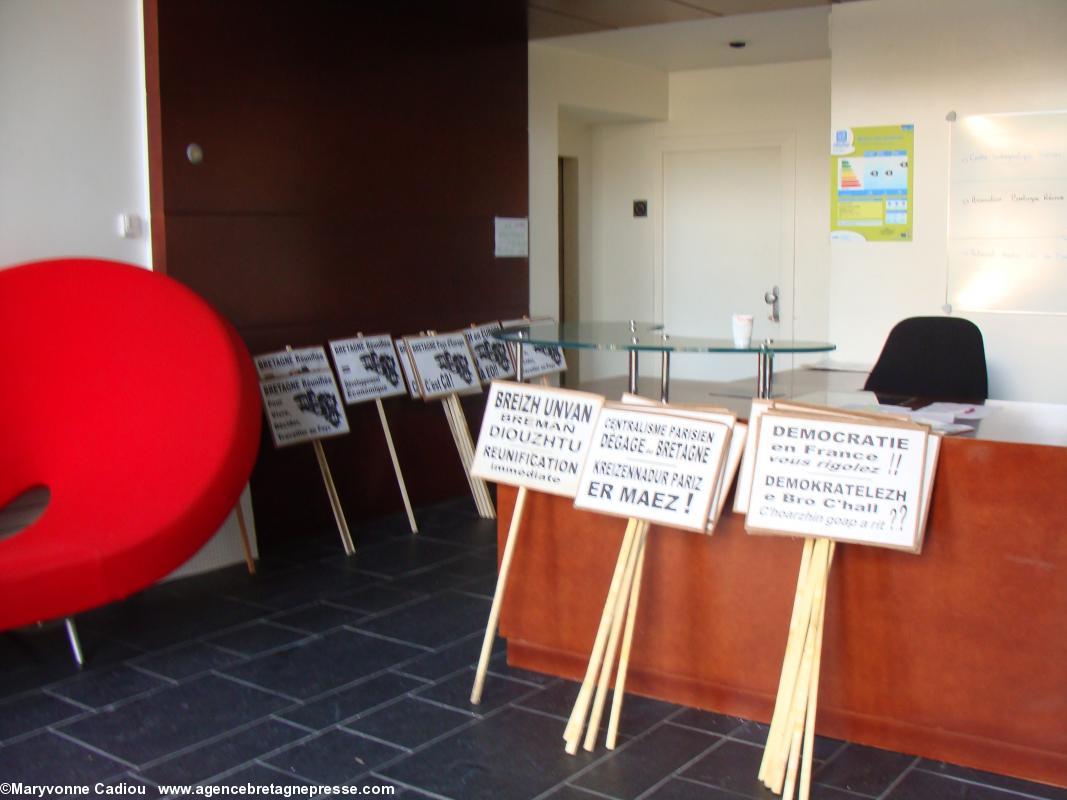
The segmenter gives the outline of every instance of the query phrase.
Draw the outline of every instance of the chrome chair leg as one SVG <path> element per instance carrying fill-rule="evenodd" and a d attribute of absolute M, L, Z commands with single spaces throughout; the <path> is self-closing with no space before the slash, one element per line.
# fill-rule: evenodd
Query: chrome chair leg
<path fill-rule="evenodd" d="M 64 621 L 75 662 L 80 669 L 84 666 L 84 659 L 77 632 L 72 618 L 68 617 Z"/>

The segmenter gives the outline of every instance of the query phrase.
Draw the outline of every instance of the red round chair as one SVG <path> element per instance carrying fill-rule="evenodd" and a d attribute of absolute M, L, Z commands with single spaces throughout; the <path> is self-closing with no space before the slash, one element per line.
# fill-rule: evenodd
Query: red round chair
<path fill-rule="evenodd" d="M 6 376 L 0 384 L 0 510 L 32 487 L 47 486 L 51 498 L 42 515 L 27 528 L 0 540 L 0 630 L 71 615 L 127 596 L 159 580 L 193 555 L 220 527 L 237 502 L 255 461 L 260 438 L 261 412 L 254 366 L 235 330 L 198 296 L 177 282 L 138 267 L 90 258 L 38 262 L 0 270 L 0 364 Z"/>

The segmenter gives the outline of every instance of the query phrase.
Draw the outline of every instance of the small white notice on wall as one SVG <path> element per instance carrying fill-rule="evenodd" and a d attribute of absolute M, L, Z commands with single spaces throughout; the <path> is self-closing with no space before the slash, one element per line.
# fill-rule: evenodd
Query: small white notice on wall
<path fill-rule="evenodd" d="M 528 218 L 494 217 L 494 240 L 495 244 L 494 253 L 495 257 L 528 257 Z"/>

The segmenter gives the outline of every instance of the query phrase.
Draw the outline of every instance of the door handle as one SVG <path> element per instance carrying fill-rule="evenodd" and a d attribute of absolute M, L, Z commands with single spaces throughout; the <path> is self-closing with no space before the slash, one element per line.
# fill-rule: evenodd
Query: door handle
<path fill-rule="evenodd" d="M 779 290 L 779 286 L 775 286 L 769 291 L 765 292 L 764 299 L 765 303 L 771 306 L 771 312 L 769 316 L 770 321 L 776 323 L 780 323 L 780 313 Z"/>

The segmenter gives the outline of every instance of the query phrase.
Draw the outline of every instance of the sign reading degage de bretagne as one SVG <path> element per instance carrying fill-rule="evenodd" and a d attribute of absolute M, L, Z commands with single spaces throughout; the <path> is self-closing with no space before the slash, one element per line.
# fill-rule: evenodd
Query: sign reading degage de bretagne
<path fill-rule="evenodd" d="M 600 413 L 575 500 L 575 507 L 612 515 L 634 518 L 704 533 L 729 436 L 729 426 L 720 422 L 668 413 L 656 408 L 608 404 Z"/>
<path fill-rule="evenodd" d="M 918 552 L 921 546 L 927 470 L 928 428 L 904 423 L 886 424 L 767 410 L 760 418 L 746 527 L 749 532 L 812 536 Z"/>
<path fill-rule="evenodd" d="M 483 479 L 569 497 L 575 496 L 582 467 L 589 449 L 595 423 L 605 399 L 601 395 L 495 380 L 490 388 L 471 471 L 472 475 Z"/>

